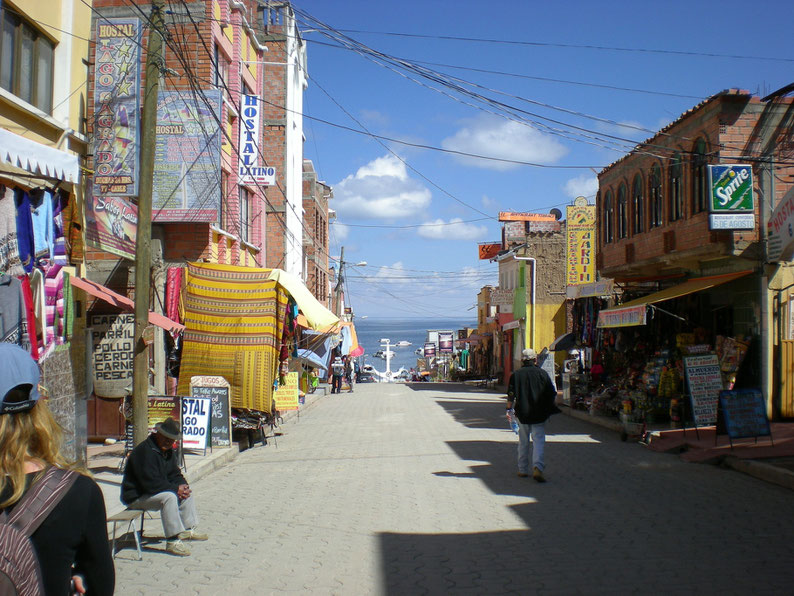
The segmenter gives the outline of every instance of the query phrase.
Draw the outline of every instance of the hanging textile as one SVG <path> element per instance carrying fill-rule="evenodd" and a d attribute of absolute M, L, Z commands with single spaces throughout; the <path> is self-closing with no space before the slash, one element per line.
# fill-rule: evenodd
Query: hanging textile
<path fill-rule="evenodd" d="M 261 411 L 272 411 L 272 387 L 277 372 L 280 345 L 284 327 L 284 315 L 288 300 L 287 293 L 273 280 L 268 279 L 271 270 L 217 264 L 189 263 L 186 271 L 184 288 L 185 326 L 178 389 L 180 395 L 189 395 L 191 377 L 195 375 L 210 375 L 223 376 L 231 385 L 231 407 L 245 408 Z"/>
<path fill-rule="evenodd" d="M 54 252 L 54 219 L 52 198 L 52 194 L 48 191 L 41 189 L 34 189 L 29 192 L 31 214 L 34 243 L 34 252 L 36 260 L 43 259 L 53 260 Z"/>
<path fill-rule="evenodd" d="M 55 263 L 65 266 L 68 265 L 65 242 L 63 212 L 64 207 L 68 202 L 68 193 L 60 189 L 53 197 L 53 206 L 54 254 L 53 259 Z"/>
<path fill-rule="evenodd" d="M 21 283 L 22 294 L 25 307 L 25 314 L 26 330 L 30 347 L 30 354 L 35 360 L 39 360 L 39 348 L 37 336 L 37 322 L 33 308 L 34 304 L 30 281 L 27 276 L 23 275 L 18 278 Z"/>
<path fill-rule="evenodd" d="M 169 267 L 167 271 L 166 288 L 165 300 L 166 302 L 166 315 L 171 321 L 180 322 L 179 311 L 179 304 L 181 292 L 182 276 L 183 271 L 181 267 Z"/>
<path fill-rule="evenodd" d="M 78 263 L 82 261 L 84 257 L 84 247 L 82 233 L 81 213 L 77 206 L 75 195 L 62 195 L 62 209 L 61 213 L 63 220 L 63 229 L 69 263 Z"/>
<path fill-rule="evenodd" d="M 20 260 L 25 272 L 29 273 L 34 269 L 35 251 L 33 227 L 30 198 L 27 192 L 22 189 L 15 189 L 16 218 L 17 240 Z"/>
<path fill-rule="evenodd" d="M 0 341 L 12 343 L 21 346 L 26 350 L 30 351 L 30 342 L 27 331 L 26 310 L 20 279 L 2 273 L 0 277 Z"/>
<path fill-rule="evenodd" d="M 13 189 L 0 186 L 0 271 L 14 276 L 18 276 L 24 273 L 20 258 L 17 238 L 16 209 Z"/>

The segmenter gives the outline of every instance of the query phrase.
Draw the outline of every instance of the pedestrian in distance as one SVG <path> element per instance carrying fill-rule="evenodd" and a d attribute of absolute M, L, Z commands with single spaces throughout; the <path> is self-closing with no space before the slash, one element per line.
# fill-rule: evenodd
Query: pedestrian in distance
<path fill-rule="evenodd" d="M 333 359 L 331 367 L 332 377 L 332 386 L 331 393 L 340 393 L 341 391 L 342 382 L 345 371 L 345 366 L 341 357 L 337 356 Z"/>
<path fill-rule="evenodd" d="M 102 491 L 85 470 L 68 462 L 60 452 L 62 432 L 38 390 L 40 375 L 38 365 L 26 351 L 13 344 L 0 342 L 0 556 L 0 594 L 82 594 L 111 595 L 115 590 L 115 571 L 107 535 L 106 511 Z"/>
<path fill-rule="evenodd" d="M 513 409 L 519 424 L 518 465 L 518 477 L 529 477 L 530 447 L 532 451 L 532 477 L 538 482 L 546 482 L 544 474 L 545 464 L 545 424 L 550 415 L 560 412 L 555 404 L 556 398 L 556 391 L 547 373 L 537 365 L 537 355 L 534 349 L 529 348 L 522 351 L 522 367 L 512 373 L 508 384 L 507 411 L 508 419 Z"/>
<path fill-rule="evenodd" d="M 151 511 L 160 511 L 163 529 L 166 540 L 166 552 L 179 556 L 188 556 L 192 553 L 183 541 L 201 541 L 209 539 L 207 535 L 196 530 L 198 519 L 197 509 L 191 490 L 178 465 L 174 444 L 182 436 L 177 423 L 170 417 L 164 421 L 155 425 L 155 432 L 134 448 L 127 460 L 121 485 L 121 501 L 131 509 Z"/>
<path fill-rule="evenodd" d="M 345 358 L 345 375 L 349 388 L 349 393 L 352 393 L 354 390 L 354 384 L 353 365 L 352 360 L 349 356 Z"/>

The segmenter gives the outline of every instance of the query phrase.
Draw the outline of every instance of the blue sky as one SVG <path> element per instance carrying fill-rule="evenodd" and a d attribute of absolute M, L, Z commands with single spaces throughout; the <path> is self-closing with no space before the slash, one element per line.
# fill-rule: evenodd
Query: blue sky
<path fill-rule="evenodd" d="M 594 200 L 597 172 L 706 97 L 726 88 L 743 88 L 762 95 L 793 82 L 794 48 L 791 44 L 794 3 L 784 0 L 755 3 L 728 1 L 609 2 L 459 1 L 410 0 L 399 2 L 304 0 L 294 2 L 308 48 L 309 85 L 305 95 L 305 156 L 312 160 L 320 178 L 334 188 L 337 220 L 331 227 L 332 256 L 338 256 L 342 245 L 346 262 L 368 264 L 347 270 L 347 298 L 359 317 L 476 317 L 476 293 L 483 284 L 496 284 L 496 264 L 477 260 L 476 243 L 500 239 L 499 210 L 547 212 L 568 205 L 579 194 Z M 369 50 L 410 63 L 413 70 L 376 63 Z"/>

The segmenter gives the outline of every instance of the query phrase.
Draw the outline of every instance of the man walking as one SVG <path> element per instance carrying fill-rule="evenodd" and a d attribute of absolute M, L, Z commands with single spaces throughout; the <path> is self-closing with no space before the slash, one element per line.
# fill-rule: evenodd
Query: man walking
<path fill-rule="evenodd" d="M 545 423 L 551 414 L 559 412 L 555 404 L 556 392 L 547 373 L 536 365 L 537 355 L 534 349 L 529 348 L 522 351 L 522 367 L 511 374 L 508 386 L 507 410 L 515 409 L 515 414 L 519 423 L 518 468 L 518 477 L 525 477 L 529 476 L 529 450 L 532 445 L 533 479 L 539 482 L 545 482 L 544 472 Z"/>
<path fill-rule="evenodd" d="M 339 394 L 341 392 L 342 382 L 345 370 L 345 367 L 341 357 L 336 356 L 332 362 L 331 368 L 332 376 L 332 385 L 331 394 L 335 393 Z"/>

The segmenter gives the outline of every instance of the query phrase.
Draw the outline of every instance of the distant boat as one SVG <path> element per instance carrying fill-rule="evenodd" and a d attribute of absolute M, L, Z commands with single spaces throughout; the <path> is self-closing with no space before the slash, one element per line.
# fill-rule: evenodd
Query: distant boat
<path fill-rule="evenodd" d="M 396 343 L 396 345 L 400 347 L 403 347 L 412 345 L 411 342 L 403 340 Z"/>
<path fill-rule="evenodd" d="M 382 350 L 377 350 L 373 355 L 373 357 L 378 358 L 385 359 L 386 357 L 385 352 Z"/>
<path fill-rule="evenodd" d="M 421 348 L 417 348 L 414 352 L 416 355 L 423 356 L 424 354 L 424 350 Z"/>

